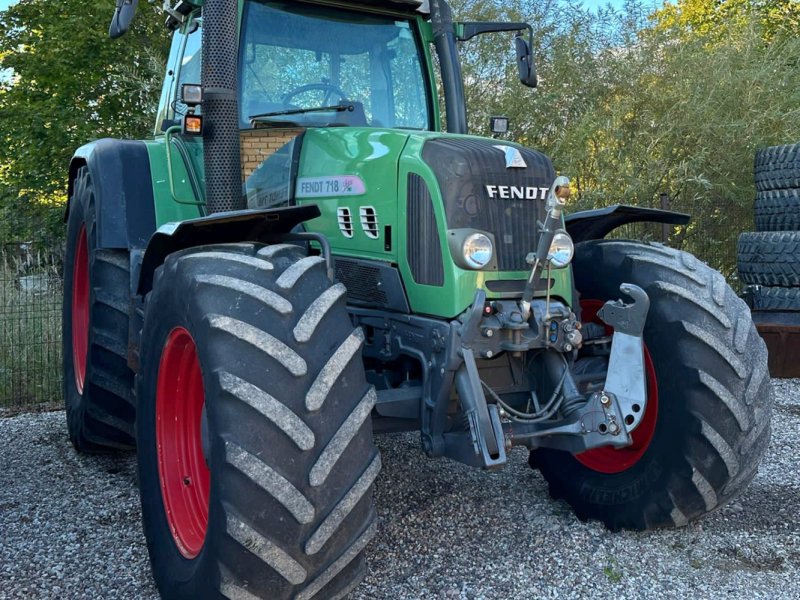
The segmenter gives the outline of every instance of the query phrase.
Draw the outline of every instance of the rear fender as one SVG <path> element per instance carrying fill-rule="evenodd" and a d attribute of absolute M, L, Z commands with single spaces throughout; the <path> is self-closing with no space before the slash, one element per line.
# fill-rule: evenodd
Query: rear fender
<path fill-rule="evenodd" d="M 576 212 L 565 217 L 565 223 L 567 231 L 575 243 L 596 239 L 602 239 L 613 230 L 625 224 L 637 222 L 651 222 L 678 225 L 688 224 L 691 218 L 688 214 L 658 209 L 644 208 L 625 205 L 613 205 L 600 209 Z"/>
<path fill-rule="evenodd" d="M 81 147 L 76 152 L 71 161 L 69 170 L 68 201 L 65 213 L 65 222 L 68 216 L 75 177 L 82 166 L 87 166 L 94 185 L 98 248 L 136 249 L 145 247 L 156 226 L 150 167 L 146 145 L 141 141 L 101 139 Z"/>

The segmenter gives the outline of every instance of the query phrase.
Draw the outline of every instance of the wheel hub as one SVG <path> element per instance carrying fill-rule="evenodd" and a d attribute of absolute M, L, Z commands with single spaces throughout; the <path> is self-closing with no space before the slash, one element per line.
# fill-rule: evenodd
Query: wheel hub
<path fill-rule="evenodd" d="M 199 554 L 204 544 L 208 522 L 210 474 L 204 453 L 203 424 L 205 414 L 203 380 L 194 340 L 186 328 L 176 327 L 169 333 L 162 352 L 158 373 L 156 403 L 156 435 L 159 475 L 165 515 L 178 550 L 185 558 L 192 559 Z"/>
<path fill-rule="evenodd" d="M 72 350 L 75 384 L 79 395 L 83 393 L 86 372 L 88 348 L 89 326 L 89 272 L 88 245 L 86 227 L 82 225 L 79 232 L 73 266 L 73 275 L 71 317 Z"/>

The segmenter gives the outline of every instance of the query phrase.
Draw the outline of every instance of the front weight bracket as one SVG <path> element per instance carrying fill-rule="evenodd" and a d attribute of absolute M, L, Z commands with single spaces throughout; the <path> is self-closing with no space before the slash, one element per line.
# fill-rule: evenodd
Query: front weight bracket
<path fill-rule="evenodd" d="M 606 380 L 603 391 L 612 395 L 616 399 L 623 418 L 621 425 L 629 433 L 636 429 L 644 416 L 647 400 L 643 342 L 642 337 L 647 315 L 649 310 L 649 298 L 644 290 L 634 284 L 624 283 L 620 287 L 621 291 L 633 299 L 633 303 L 625 304 L 622 300 L 608 301 L 598 312 L 598 316 L 614 330 Z"/>

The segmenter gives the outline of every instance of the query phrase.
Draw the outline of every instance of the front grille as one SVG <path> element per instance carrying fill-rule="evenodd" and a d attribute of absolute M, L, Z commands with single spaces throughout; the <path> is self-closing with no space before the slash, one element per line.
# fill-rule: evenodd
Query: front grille
<path fill-rule="evenodd" d="M 348 304 L 357 305 L 406 313 L 410 312 L 407 300 L 399 271 L 395 265 L 381 261 L 372 261 L 336 256 L 334 261 L 335 278 L 346 286 L 348 293 Z"/>
<path fill-rule="evenodd" d="M 442 287 L 444 283 L 444 272 L 439 233 L 431 195 L 425 182 L 419 175 L 410 172 L 408 176 L 407 211 L 407 258 L 413 279 L 416 283 Z"/>
<path fill-rule="evenodd" d="M 347 289 L 348 299 L 352 302 L 384 306 L 387 302 L 387 297 L 380 285 L 380 270 L 376 267 L 352 260 L 344 259 L 337 257 L 335 261 L 335 273 L 336 279 L 342 282 Z"/>
<path fill-rule="evenodd" d="M 423 149 L 423 158 L 435 173 L 444 203 L 448 229 L 467 228 L 491 232 L 495 237 L 496 253 L 499 271 L 528 270 L 524 257 L 535 249 L 538 235 L 537 222 L 543 221 L 545 214 L 545 203 L 539 190 L 534 200 L 515 198 L 490 198 L 485 185 L 525 188 L 549 188 L 555 178 L 555 172 L 549 159 L 543 154 L 508 143 L 466 138 L 437 138 L 426 143 Z M 506 168 L 505 153 L 495 145 L 513 146 L 519 150 L 528 167 L 522 168 Z"/>
<path fill-rule="evenodd" d="M 494 280 L 486 281 L 484 285 L 490 292 L 508 294 L 522 294 L 526 285 L 526 280 L 522 279 L 520 280 Z M 555 279 L 551 278 L 547 287 L 552 288 L 555 282 Z"/>

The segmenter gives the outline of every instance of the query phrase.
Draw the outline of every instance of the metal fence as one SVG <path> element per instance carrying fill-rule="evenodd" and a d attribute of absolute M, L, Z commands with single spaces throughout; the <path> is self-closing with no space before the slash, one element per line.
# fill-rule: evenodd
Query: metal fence
<path fill-rule="evenodd" d="M 0 260 L 0 410 L 4 412 L 25 408 L 48 407 L 61 403 L 61 323 L 63 242 L 62 238 L 33 240 L 23 239 L 1 239 Z"/>
<path fill-rule="evenodd" d="M 32 409 L 57 407 L 62 403 L 61 380 L 61 317 L 64 238 L 59 233 L 33 240 L 25 236 L 18 239 L 1 239 L 0 260 L 0 414 Z M 653 224 L 632 224 L 619 229 L 613 236 L 664 242 L 688 250 L 726 274 L 730 282 L 735 286 L 735 239 L 738 232 L 752 229 L 752 224 L 743 217 L 725 224 L 725 236 L 716 231 L 713 235 Z M 59 223 L 64 207 L 53 207 L 53 214 L 44 217 L 57 225 L 47 230 L 65 230 Z M 36 225 L 19 226 L 20 231 L 33 231 Z"/>

